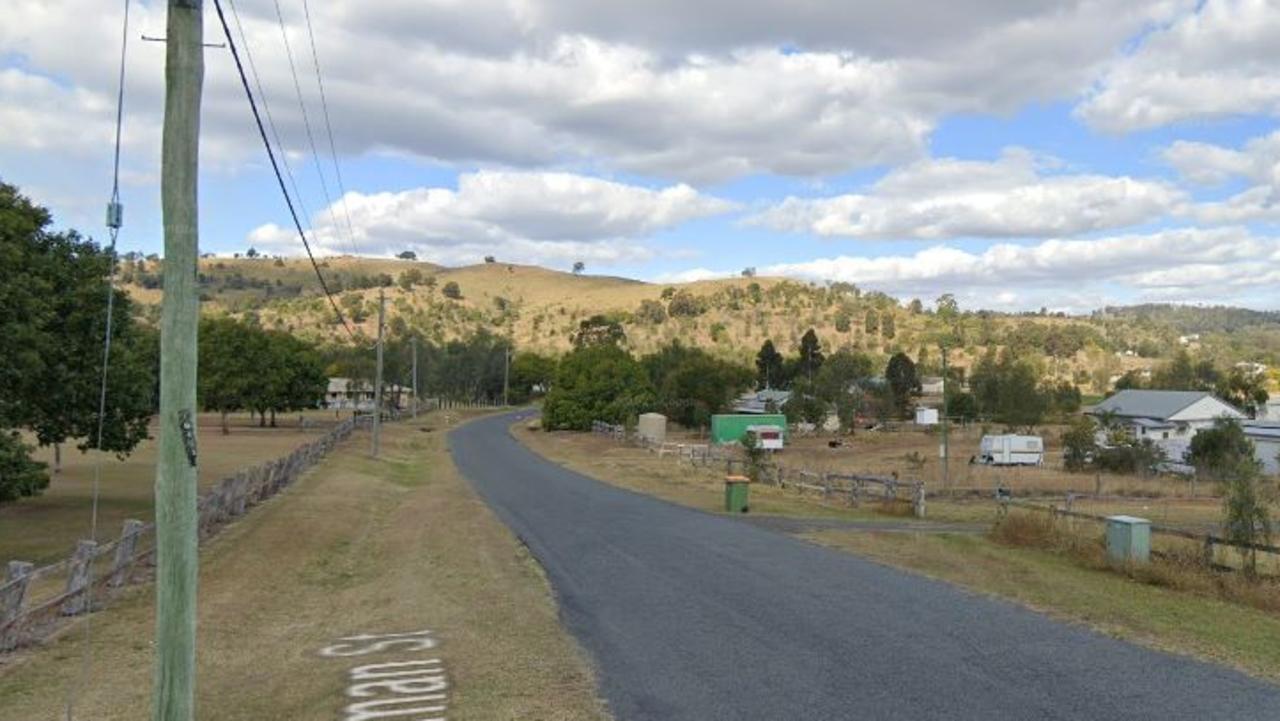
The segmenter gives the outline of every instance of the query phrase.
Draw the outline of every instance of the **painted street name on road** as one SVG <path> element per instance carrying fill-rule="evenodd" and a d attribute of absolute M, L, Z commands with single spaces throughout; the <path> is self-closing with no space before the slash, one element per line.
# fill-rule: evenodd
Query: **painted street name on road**
<path fill-rule="evenodd" d="M 370 661 L 372 656 L 395 653 L 400 660 L 360 665 L 349 669 L 346 695 L 352 702 L 342 710 L 342 721 L 372 721 L 412 717 L 413 721 L 446 721 L 448 684 L 442 660 L 428 653 L 439 644 L 428 629 L 406 633 L 362 634 L 341 638 L 335 643 L 320 650 L 320 655 L 327 658 L 359 658 Z"/>

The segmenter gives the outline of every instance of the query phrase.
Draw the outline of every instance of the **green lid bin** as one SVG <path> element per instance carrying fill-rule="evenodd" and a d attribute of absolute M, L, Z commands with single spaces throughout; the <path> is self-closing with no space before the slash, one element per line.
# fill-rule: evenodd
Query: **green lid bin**
<path fill-rule="evenodd" d="M 729 513 L 746 513 L 749 509 L 749 489 L 750 479 L 744 476 L 731 475 L 725 478 L 725 510 Z"/>

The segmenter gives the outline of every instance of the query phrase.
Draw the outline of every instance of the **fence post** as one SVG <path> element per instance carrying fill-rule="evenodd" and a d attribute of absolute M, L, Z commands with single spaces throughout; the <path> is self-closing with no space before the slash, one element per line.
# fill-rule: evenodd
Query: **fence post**
<path fill-rule="evenodd" d="M 856 507 L 860 506 L 860 497 L 863 483 L 861 479 L 856 477 L 851 479 L 850 498 L 850 502 L 852 506 Z"/>
<path fill-rule="evenodd" d="M 70 561 L 66 589 L 66 593 L 72 594 L 62 607 L 61 611 L 62 615 L 76 615 L 93 610 L 88 607 L 88 600 L 85 591 L 91 581 L 92 566 L 97 547 L 97 542 L 90 540 L 80 540 Z"/>
<path fill-rule="evenodd" d="M 16 644 L 16 634 L 12 627 L 19 616 L 34 566 L 32 563 L 21 561 L 9 561 L 7 569 L 7 573 L 0 595 L 0 651 L 11 650 Z"/>
<path fill-rule="evenodd" d="M 1214 543 L 1212 536 L 1206 536 L 1203 549 L 1203 560 L 1206 567 L 1213 567 L 1214 553 L 1213 549 Z"/>
<path fill-rule="evenodd" d="M 120 541 L 116 548 L 109 583 L 110 587 L 116 588 L 122 586 L 127 580 L 127 575 L 133 564 L 138 537 L 144 525 L 142 521 L 128 518 L 124 523 Z"/>
<path fill-rule="evenodd" d="M 914 516 L 917 518 L 924 518 L 926 515 L 926 497 L 925 486 L 923 482 L 917 482 L 913 490 L 914 500 L 913 506 Z"/>
<path fill-rule="evenodd" d="M 829 473 L 823 472 L 822 477 L 823 493 L 824 501 L 829 499 L 832 491 Z"/>

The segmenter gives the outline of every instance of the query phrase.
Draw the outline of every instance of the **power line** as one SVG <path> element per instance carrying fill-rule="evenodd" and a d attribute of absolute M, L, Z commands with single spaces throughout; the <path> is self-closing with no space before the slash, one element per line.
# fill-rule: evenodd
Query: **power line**
<path fill-rule="evenodd" d="M 311 214 L 307 208 L 304 199 L 292 170 L 285 148 L 276 126 L 269 102 L 256 67 L 248 40 L 234 0 L 229 0 L 234 20 L 241 39 L 241 45 L 263 109 L 271 135 L 276 145 L 280 150 L 280 160 L 302 213 L 303 217 L 309 218 Z"/>
<path fill-rule="evenodd" d="M 354 253 L 356 247 L 354 236 L 354 230 L 346 198 L 347 194 L 338 160 L 326 97 L 309 10 L 309 4 L 307 0 L 303 0 L 303 6 L 312 54 L 316 77 L 330 151 L 339 192 L 348 232 L 348 236 Z"/>
<path fill-rule="evenodd" d="M 300 83 L 279 0 L 274 1 L 278 24 L 285 49 L 298 103 L 300 109 L 309 146 L 311 150 L 313 162 L 318 176 L 331 222 L 340 236 L 343 229 L 337 219 L 327 180 L 324 174 Z M 348 241 L 354 255 L 355 249 L 353 237 L 349 236 Z M 312 51 L 315 52 L 314 37 L 312 35 Z M 319 78 L 319 68 L 317 63 L 316 68 L 317 78 Z"/>
<path fill-rule="evenodd" d="M 337 317 L 354 341 L 356 336 L 330 291 L 304 232 L 292 199 L 289 194 L 272 148 L 247 77 L 223 10 L 221 0 L 214 0 L 214 5 L 226 38 L 263 144 L 297 232 L 321 286 Z"/>

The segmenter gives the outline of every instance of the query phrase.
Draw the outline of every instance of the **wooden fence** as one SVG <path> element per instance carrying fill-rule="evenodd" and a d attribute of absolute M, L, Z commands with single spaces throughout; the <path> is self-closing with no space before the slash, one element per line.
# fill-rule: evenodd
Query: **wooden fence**
<path fill-rule="evenodd" d="M 769 460 L 756 469 L 755 481 L 804 494 L 819 495 L 824 501 L 840 500 L 855 508 L 865 502 L 896 503 L 909 503 L 914 516 L 924 518 L 926 511 L 926 489 L 923 481 L 871 475 L 831 473 L 789 467 Z M 751 462 L 732 446 L 709 444 L 658 443 L 628 430 L 624 426 L 595 421 L 592 425 L 592 433 L 610 437 L 616 441 L 649 449 L 660 457 L 672 457 L 678 461 L 704 467 L 723 464 L 725 475 L 751 475 Z"/>
<path fill-rule="evenodd" d="M 149 581 L 155 553 L 155 524 L 131 519 L 125 521 L 119 537 L 101 544 L 81 539 L 70 557 L 39 568 L 28 562 L 9 561 L 4 581 L 0 585 L 0 654 L 45 638 L 68 618 L 102 608 L 111 598 L 115 590 L 132 583 Z M 199 540 L 207 540 L 232 520 L 284 489 L 352 434 L 356 428 L 370 425 L 370 415 L 344 421 L 320 437 L 285 456 L 248 468 L 218 482 L 198 500 Z M 403 414 L 390 413 L 392 419 Z"/>
<path fill-rule="evenodd" d="M 1280 546 L 1261 544 L 1239 543 L 1211 533 L 1199 533 L 1185 529 L 1153 523 L 1150 527 L 1154 542 L 1159 537 L 1193 542 L 1200 550 L 1201 561 L 1205 566 L 1219 570 L 1239 570 L 1235 565 L 1219 563 L 1219 555 L 1216 551 L 1220 548 L 1242 555 L 1247 551 L 1270 556 L 1271 564 L 1263 564 L 1280 571 Z M 1046 513 L 1053 519 L 1077 519 L 1105 525 L 1109 517 L 1076 511 L 1072 507 L 1074 499 L 1094 497 L 1088 494 L 1068 494 L 1063 505 L 1034 503 L 1029 501 L 1002 497 L 997 499 L 1001 515 L 1007 514 L 1007 508 L 1013 507 Z M 1159 549 L 1152 548 L 1152 555 L 1158 557 L 1162 555 Z"/>

